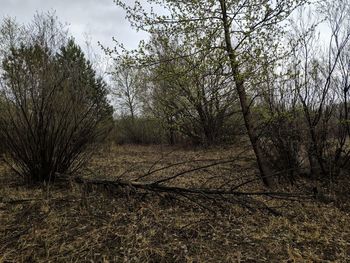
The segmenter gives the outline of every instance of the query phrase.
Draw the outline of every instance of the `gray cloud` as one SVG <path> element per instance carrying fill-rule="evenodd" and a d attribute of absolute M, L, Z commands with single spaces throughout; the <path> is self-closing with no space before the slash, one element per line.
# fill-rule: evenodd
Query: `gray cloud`
<path fill-rule="evenodd" d="M 125 19 L 125 15 L 123 11 L 114 4 L 113 0 L 1 0 L 0 7 L 0 18 L 7 16 L 16 17 L 17 21 L 21 23 L 28 23 L 36 12 L 55 11 L 61 22 L 68 23 L 70 31 L 80 45 L 84 46 L 86 35 L 90 37 L 92 46 L 97 53 L 101 52 L 97 44 L 98 40 L 105 46 L 114 47 L 112 39 L 113 36 L 124 44 L 129 48 L 135 48 L 139 40 L 147 36 L 143 33 L 138 33 L 131 29 L 129 23 Z M 130 3 L 135 2 L 130 0 Z"/>

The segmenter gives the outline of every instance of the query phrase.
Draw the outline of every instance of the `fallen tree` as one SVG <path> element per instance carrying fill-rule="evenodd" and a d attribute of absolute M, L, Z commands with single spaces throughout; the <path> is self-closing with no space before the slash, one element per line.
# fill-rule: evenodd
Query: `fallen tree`
<path fill-rule="evenodd" d="M 243 187 L 255 182 L 259 182 L 260 179 L 255 175 L 242 182 L 230 186 L 229 184 L 216 187 L 189 187 L 179 186 L 170 182 L 175 179 L 186 174 L 221 164 L 231 162 L 234 160 L 222 160 L 213 162 L 209 164 L 203 165 L 184 171 L 182 171 L 170 176 L 156 180 L 140 181 L 140 178 L 144 178 L 155 173 L 183 163 L 182 162 L 151 170 L 135 179 L 125 179 L 125 173 L 115 179 L 111 178 L 101 178 L 101 175 L 97 174 L 92 170 L 86 169 L 92 176 L 90 177 L 79 176 L 73 177 L 61 177 L 61 179 L 87 187 L 86 189 L 91 189 L 91 187 L 99 187 L 111 193 L 115 192 L 115 190 L 120 191 L 127 190 L 128 192 L 141 193 L 151 193 L 171 195 L 176 198 L 183 197 L 192 202 L 208 210 L 215 212 L 215 210 L 205 204 L 204 200 L 209 200 L 217 204 L 229 203 L 239 205 L 252 211 L 261 210 L 266 211 L 276 216 L 282 216 L 281 212 L 274 207 L 268 205 L 268 201 L 277 199 L 288 202 L 293 202 L 310 201 L 315 197 L 313 193 L 304 192 L 294 192 L 272 191 L 268 190 L 264 191 L 252 191 L 242 190 Z M 279 174 L 276 173 L 269 176 L 274 177 Z"/>

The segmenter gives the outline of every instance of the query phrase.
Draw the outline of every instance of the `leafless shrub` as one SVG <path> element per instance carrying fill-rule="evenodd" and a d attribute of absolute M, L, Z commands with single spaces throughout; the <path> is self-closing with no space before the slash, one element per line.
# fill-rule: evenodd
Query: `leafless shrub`
<path fill-rule="evenodd" d="M 13 170 L 30 181 L 35 182 L 54 180 L 59 174 L 75 172 L 85 162 L 94 143 L 105 134 L 110 110 L 103 99 L 105 95 L 102 81 L 95 77 L 93 71 L 89 71 L 89 64 L 85 61 L 80 49 L 71 41 L 67 42 L 58 35 L 46 35 L 46 32 L 55 32 L 60 29 L 49 30 L 48 25 L 53 25 L 52 17 L 42 18 L 34 20 L 33 26 L 38 30 L 38 37 L 32 36 L 30 43 L 22 43 L 19 48 L 12 48 L 10 53 L 3 62 L 3 69 L 1 91 L 4 99 L 1 105 L 0 126 L 0 138 L 6 150 L 6 160 Z M 57 47 L 55 43 L 60 43 L 65 43 L 64 47 Z"/>

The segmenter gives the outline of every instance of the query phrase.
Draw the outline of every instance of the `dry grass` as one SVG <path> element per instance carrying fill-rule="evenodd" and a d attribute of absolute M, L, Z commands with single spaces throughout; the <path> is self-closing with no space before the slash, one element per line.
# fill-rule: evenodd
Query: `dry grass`
<path fill-rule="evenodd" d="M 294 202 L 280 209 L 285 216 L 279 217 L 257 211 L 253 212 L 233 203 L 215 206 L 215 213 L 183 198 L 120 189 L 112 191 L 82 187 L 75 184 L 60 184 L 50 187 L 35 187 L 29 188 L 17 182 L 6 169 L 1 167 L 2 178 L 0 189 L 0 262 L 350 262 L 350 223 L 348 210 L 338 208 L 332 203 L 309 202 L 305 203 Z M 138 146 L 125 146 L 123 147 L 111 147 L 99 153 L 90 164 L 95 176 L 108 177 L 121 175 L 128 169 L 127 177 L 134 178 L 148 170 L 158 160 L 156 167 L 185 160 L 212 159 L 234 156 L 239 151 L 230 149 L 194 150 L 183 150 L 164 147 Z M 236 164 L 217 167 L 182 177 L 173 183 L 185 186 L 201 185 L 211 176 L 216 175 L 220 176 L 213 182 L 208 182 L 209 185 L 220 184 L 220 177 L 242 177 L 253 173 L 248 160 L 241 160 Z M 157 177 L 162 178 L 183 169 L 191 168 L 191 164 L 184 164 L 161 172 Z M 274 206 L 286 204 L 279 200 L 273 200 L 269 203 Z M 209 207 L 213 204 L 209 201 L 201 200 L 201 205 Z M 248 187 L 256 190 L 260 186 L 256 184 Z"/>

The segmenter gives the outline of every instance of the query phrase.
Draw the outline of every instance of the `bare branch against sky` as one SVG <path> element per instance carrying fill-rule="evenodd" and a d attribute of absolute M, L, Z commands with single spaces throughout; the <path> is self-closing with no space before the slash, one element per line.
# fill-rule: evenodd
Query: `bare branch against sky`
<path fill-rule="evenodd" d="M 55 11 L 61 22 L 67 23 L 71 33 L 80 45 L 84 48 L 87 34 L 96 53 L 102 52 L 97 43 L 99 40 L 103 45 L 113 47 L 114 45 L 112 38 L 113 36 L 129 48 L 136 48 L 139 40 L 146 37 L 144 33 L 140 32 L 136 32 L 130 27 L 129 23 L 125 18 L 124 12 L 114 4 L 113 0 L 26 0 L 1 0 L 0 19 L 6 16 L 15 17 L 18 22 L 23 23 L 28 23 L 36 12 Z M 135 1 L 129 0 L 130 4 Z"/>

